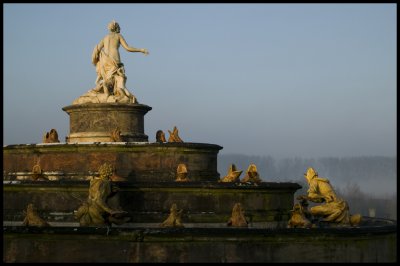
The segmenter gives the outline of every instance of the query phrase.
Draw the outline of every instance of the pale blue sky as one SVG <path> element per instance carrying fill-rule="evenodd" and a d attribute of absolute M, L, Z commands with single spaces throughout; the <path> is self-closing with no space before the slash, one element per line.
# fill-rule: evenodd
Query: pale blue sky
<path fill-rule="evenodd" d="M 121 59 L 124 64 L 127 77 L 127 87 L 141 102 L 154 108 L 145 117 L 145 132 L 153 143 L 157 129 L 167 130 L 177 126 L 182 139 L 187 142 L 211 143 L 223 146 L 221 153 L 241 153 L 249 155 L 269 155 L 279 157 L 316 157 L 335 156 L 396 155 L 396 4 L 391 4 L 7 4 L 3 6 L 4 104 L 4 144 L 40 143 L 44 132 L 56 128 L 62 141 L 69 132 L 69 116 L 60 108 L 70 105 L 74 99 L 93 88 L 96 76 L 95 68 L 91 63 L 91 54 L 94 47 L 107 33 L 107 25 L 113 18 L 121 25 L 121 32 L 130 46 L 149 49 L 150 55 L 128 53 L 121 47 Z"/>

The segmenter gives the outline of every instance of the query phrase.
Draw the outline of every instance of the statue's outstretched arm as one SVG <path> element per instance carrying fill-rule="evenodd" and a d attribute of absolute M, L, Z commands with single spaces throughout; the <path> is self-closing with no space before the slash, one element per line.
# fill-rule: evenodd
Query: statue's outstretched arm
<path fill-rule="evenodd" d="M 130 47 L 125 40 L 121 34 L 120 37 L 120 42 L 123 48 L 124 48 L 129 52 L 140 52 L 145 54 L 145 55 L 149 54 L 147 49 L 142 48 L 138 48 Z"/>

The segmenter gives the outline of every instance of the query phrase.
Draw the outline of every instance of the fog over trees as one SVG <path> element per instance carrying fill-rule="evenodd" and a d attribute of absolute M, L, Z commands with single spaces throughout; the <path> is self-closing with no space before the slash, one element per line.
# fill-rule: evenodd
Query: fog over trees
<path fill-rule="evenodd" d="M 242 178 L 250 163 L 256 164 L 259 174 L 263 181 L 268 182 L 295 182 L 303 186 L 294 195 L 306 194 L 308 187 L 303 175 L 306 171 L 308 167 L 313 167 L 318 173 L 320 177 L 328 178 L 338 194 L 348 201 L 351 213 L 360 213 L 368 217 L 374 213 L 376 217 L 383 218 L 397 219 L 397 170 L 396 157 L 372 156 L 348 157 L 294 158 L 290 158 L 276 159 L 271 156 L 252 156 L 237 154 L 218 154 L 218 171 L 222 178 L 227 172 L 230 164 L 234 163 L 238 170 L 243 170 L 241 177 Z"/>

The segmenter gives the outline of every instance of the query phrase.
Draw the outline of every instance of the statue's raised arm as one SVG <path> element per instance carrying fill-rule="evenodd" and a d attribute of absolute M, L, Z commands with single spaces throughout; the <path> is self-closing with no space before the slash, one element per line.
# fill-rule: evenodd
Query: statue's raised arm
<path fill-rule="evenodd" d="M 120 59 L 119 49 L 120 45 L 129 52 L 140 52 L 146 55 L 150 54 L 146 48 L 137 48 L 129 46 L 120 32 L 120 26 L 114 19 L 108 26 L 109 32 L 95 47 L 92 53 L 91 61 L 96 67 L 97 76 L 96 81 L 96 87 L 91 90 L 74 101 L 73 104 L 90 103 L 116 102 L 125 103 L 138 103 L 137 100 L 133 94 L 129 92 L 125 85 L 127 77 L 126 78 L 124 66 Z"/>

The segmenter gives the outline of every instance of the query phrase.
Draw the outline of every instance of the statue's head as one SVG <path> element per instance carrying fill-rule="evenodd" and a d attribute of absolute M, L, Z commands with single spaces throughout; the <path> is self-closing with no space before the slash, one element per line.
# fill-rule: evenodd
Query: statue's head
<path fill-rule="evenodd" d="M 33 212 L 34 210 L 34 206 L 31 202 L 29 205 L 28 203 L 27 210 L 29 212 Z"/>
<path fill-rule="evenodd" d="M 177 168 L 177 173 L 180 174 L 187 174 L 188 172 L 187 168 L 185 164 L 179 164 Z"/>
<path fill-rule="evenodd" d="M 306 174 L 305 172 L 304 176 L 308 183 L 310 183 L 313 178 L 318 176 L 318 174 L 311 166 L 309 169 L 308 167 Z"/>
<path fill-rule="evenodd" d="M 165 135 L 163 131 L 162 130 L 158 130 L 156 133 L 156 142 L 157 142 L 161 143 L 166 142 Z"/>
<path fill-rule="evenodd" d="M 98 171 L 101 179 L 108 179 L 112 176 L 114 172 L 114 168 L 111 164 L 105 163 L 99 168 L 99 170 Z"/>
<path fill-rule="evenodd" d="M 241 203 L 236 203 L 233 208 L 232 213 L 233 214 L 237 214 L 238 216 L 241 212 L 242 214 L 243 209 L 242 208 Z"/>
<path fill-rule="evenodd" d="M 108 28 L 110 31 L 111 32 L 115 32 L 119 33 L 120 31 L 120 27 L 118 23 L 114 20 L 108 24 Z"/>
<path fill-rule="evenodd" d="M 255 164 L 253 163 L 251 163 L 248 168 L 247 172 L 257 172 L 257 168 Z"/>
<path fill-rule="evenodd" d="M 177 213 L 178 209 L 177 206 L 178 205 L 174 203 L 174 205 L 173 203 L 170 209 L 170 212 L 173 213 Z"/>

